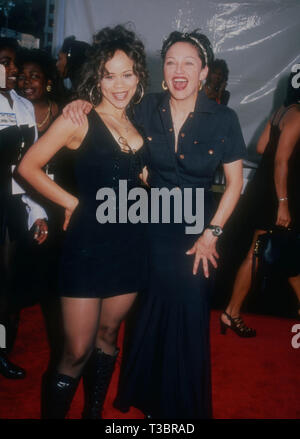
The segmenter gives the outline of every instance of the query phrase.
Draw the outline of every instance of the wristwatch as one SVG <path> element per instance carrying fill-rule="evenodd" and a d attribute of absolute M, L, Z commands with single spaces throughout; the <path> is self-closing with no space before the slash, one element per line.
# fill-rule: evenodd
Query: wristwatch
<path fill-rule="evenodd" d="M 205 228 L 212 230 L 212 234 L 217 237 L 218 237 L 223 233 L 223 229 L 219 226 L 210 224 Z"/>

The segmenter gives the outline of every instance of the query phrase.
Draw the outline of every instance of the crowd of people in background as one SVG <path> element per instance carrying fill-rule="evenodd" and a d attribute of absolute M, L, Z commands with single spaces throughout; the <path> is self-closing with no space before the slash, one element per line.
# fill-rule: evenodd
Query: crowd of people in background
<path fill-rule="evenodd" d="M 85 58 L 85 53 L 89 45 L 70 36 L 64 43 L 57 61 L 45 50 L 22 48 L 14 38 L 0 38 L 0 62 L 5 68 L 5 88 L 0 89 L 0 105 L 1 121 L 0 144 L 1 179 L 0 196 L 0 245 L 1 249 L 0 264 L 1 279 L 0 292 L 0 322 L 6 329 L 6 348 L 0 350 L 0 373 L 7 378 L 17 379 L 25 377 L 25 370 L 9 361 L 8 354 L 12 350 L 18 327 L 19 314 L 22 307 L 39 302 L 43 308 L 53 359 L 59 350 L 58 344 L 59 326 L 57 322 L 59 315 L 59 308 L 56 295 L 58 262 L 63 236 L 63 212 L 53 203 L 48 202 L 45 198 L 41 199 L 19 176 L 13 174 L 12 167 L 18 164 L 26 151 L 36 140 L 44 134 L 60 113 L 64 105 L 70 101 L 73 91 L 64 85 L 64 79 L 69 77 L 74 84 Z M 75 191 L 72 167 L 72 154 L 65 148 L 47 164 L 47 173 L 69 190 Z"/>
<path fill-rule="evenodd" d="M 98 158 L 85 158 L 79 146 L 94 137 L 107 135 L 107 126 L 122 150 L 135 156 L 135 165 L 142 177 L 144 187 L 169 185 L 193 187 L 204 185 L 207 211 L 206 230 L 196 243 L 186 238 L 178 227 L 149 227 L 151 273 L 146 286 L 144 279 L 137 285 L 129 283 L 126 292 L 135 293 L 140 289 L 155 290 L 155 294 L 141 294 L 141 314 L 137 320 L 135 334 L 143 334 L 142 342 L 136 335 L 120 377 L 120 388 L 116 404 L 121 411 L 127 409 L 131 404 L 141 408 L 148 417 L 198 417 L 210 418 L 211 414 L 210 368 L 201 369 L 209 347 L 207 339 L 201 352 L 188 344 L 197 331 L 208 331 L 208 309 L 212 285 L 208 283 L 209 273 L 217 264 L 216 242 L 239 197 L 241 177 L 241 160 L 245 158 L 244 143 L 235 114 L 227 107 L 230 97 L 227 87 L 229 71 L 226 61 L 214 58 L 209 41 L 200 33 L 172 33 L 162 46 L 164 98 L 144 97 L 147 73 L 143 60 L 143 44 L 121 27 L 100 33 L 92 46 L 73 37 L 66 38 L 59 52 L 57 62 L 48 52 L 38 49 L 24 49 L 12 38 L 0 38 L 0 63 L 5 67 L 6 85 L 0 91 L 0 320 L 7 332 L 6 347 L 0 349 L 0 374 L 9 379 L 25 379 L 26 370 L 8 360 L 17 332 L 20 312 L 23 307 L 39 303 L 44 315 L 51 355 L 47 373 L 44 377 L 42 416 L 46 418 L 65 417 L 85 366 L 91 368 L 91 361 L 96 365 L 91 376 L 85 378 L 86 399 L 83 418 L 101 417 L 101 410 L 117 355 L 116 338 L 120 324 L 132 303 L 132 296 L 95 295 L 87 291 L 78 291 L 82 277 L 72 281 L 71 292 L 64 297 L 62 311 L 59 284 L 62 253 L 65 248 L 65 231 L 69 221 L 59 192 L 52 199 L 42 184 L 30 180 L 27 169 L 17 174 L 16 169 L 34 142 L 57 144 L 41 168 L 74 202 L 82 191 L 82 179 L 87 170 L 78 169 L 78 150 L 84 163 Z M 299 234 L 300 102 L 299 89 L 292 89 L 290 76 L 285 103 L 270 119 L 258 143 L 257 150 L 263 157 L 255 177 L 246 192 L 254 237 L 251 247 L 236 276 L 231 299 L 219 319 L 223 335 L 229 328 L 242 337 L 255 337 L 257 332 L 245 324 L 240 314 L 242 305 L 251 285 L 254 250 L 258 236 L 276 226 L 291 227 Z M 177 337 L 179 322 L 189 333 L 190 339 L 181 341 L 187 362 L 177 360 L 193 375 L 193 381 L 178 367 L 173 376 L 180 376 L 178 388 L 167 384 L 175 357 L 171 346 L 160 347 L 160 365 L 153 360 L 158 345 L 157 332 L 167 311 L 158 305 L 158 290 L 160 299 L 173 304 L 168 319 L 174 322 L 174 328 L 165 322 L 165 330 Z M 191 124 L 194 111 L 214 114 L 219 121 L 215 127 L 223 144 L 207 147 L 209 139 L 204 132 L 206 156 L 194 156 L 193 163 L 188 161 L 189 150 L 184 138 L 188 132 L 195 137 L 194 148 L 200 137 L 199 128 Z M 119 119 L 112 112 L 109 99 L 122 100 L 117 91 L 109 89 L 109 69 L 118 71 L 120 65 L 136 78 L 128 104 L 130 115 L 123 112 Z M 210 179 L 220 164 L 227 178 L 227 187 L 218 210 L 214 209 L 208 191 Z M 167 141 L 160 132 L 167 127 L 170 136 L 175 136 L 176 165 L 174 173 L 161 165 L 168 158 L 162 147 Z M 297 297 L 300 317 L 300 265 L 293 260 L 291 269 L 286 275 Z M 195 276 L 201 257 L 204 275 L 190 278 L 182 254 L 197 255 L 204 248 L 193 268 Z M 64 260 L 64 270 L 82 270 L 86 260 L 78 257 L 76 252 L 83 251 L 68 239 L 69 254 L 76 254 L 72 267 L 68 268 L 71 262 Z M 201 78 L 196 93 L 182 97 L 186 79 L 195 77 L 194 66 Z M 57 129 L 71 131 L 62 146 L 56 142 L 55 132 L 47 131 L 56 120 Z M 88 234 L 78 226 L 82 212 L 76 204 L 70 214 L 73 230 L 75 225 L 83 236 Z M 96 297 L 111 299 L 102 305 L 109 317 L 105 318 L 88 299 Z M 185 288 L 195 292 L 206 291 L 201 300 L 192 294 L 187 305 L 181 291 Z M 77 98 L 82 98 L 66 111 L 65 118 L 73 118 L 73 132 L 62 116 L 63 107 Z M 109 328 L 116 326 L 112 343 L 101 325 L 96 326 L 100 317 Z M 201 388 L 201 400 L 192 400 L 194 383 Z M 127 273 L 143 259 L 139 256 L 139 261 L 128 259 Z M 199 323 L 199 316 L 189 307 L 194 303 L 201 312 L 203 327 Z M 122 231 L 114 252 L 121 253 L 126 246 L 118 247 L 124 236 Z M 76 308 L 84 296 L 86 300 L 86 313 Z M 188 323 L 180 313 L 181 306 L 185 307 L 190 316 Z M 105 386 L 100 397 L 95 390 L 98 385 Z M 99 123 L 98 116 L 106 123 L 94 132 Z M 95 321 L 90 331 L 86 327 L 86 320 L 92 326 L 92 314 Z M 183 65 L 186 56 L 194 67 Z M 114 151 L 115 166 L 122 166 Z M 108 375 L 105 384 L 101 375 L 102 369 Z M 93 68 L 101 73 L 98 84 Z M 113 239 L 108 228 L 104 239 Z M 179 64 L 186 74 L 175 72 Z M 178 274 L 171 280 L 174 267 Z M 197 370 L 191 369 L 191 363 L 197 364 Z M 200 369 L 203 379 L 197 382 Z M 139 145 L 132 153 L 131 145 Z M 43 160 L 33 153 L 34 160 Z M 153 371 L 145 362 L 151 362 Z"/>

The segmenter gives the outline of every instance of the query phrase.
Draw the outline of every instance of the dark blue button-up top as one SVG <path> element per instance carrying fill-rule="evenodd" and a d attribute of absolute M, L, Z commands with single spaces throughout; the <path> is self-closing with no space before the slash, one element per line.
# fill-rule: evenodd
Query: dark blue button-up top
<path fill-rule="evenodd" d="M 149 171 L 148 184 L 152 187 L 202 187 L 207 189 L 211 187 L 215 171 L 219 163 L 229 163 L 246 157 L 246 150 L 239 122 L 235 112 L 231 109 L 208 99 L 204 91 L 200 91 L 198 95 L 194 112 L 189 114 L 179 133 L 177 153 L 175 150 L 175 141 L 169 101 L 169 93 L 148 94 L 135 110 L 135 122 L 143 129 L 146 139 L 146 145 L 144 159 Z"/>

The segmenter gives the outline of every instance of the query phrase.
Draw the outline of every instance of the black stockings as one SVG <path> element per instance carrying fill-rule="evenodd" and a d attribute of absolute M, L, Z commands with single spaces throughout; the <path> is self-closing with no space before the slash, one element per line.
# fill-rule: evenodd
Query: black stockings
<path fill-rule="evenodd" d="M 131 307 L 136 295 L 135 293 L 131 293 L 104 299 L 76 298 L 62 297 L 62 310 L 64 334 L 64 347 L 62 359 L 58 367 L 58 372 L 75 378 L 81 375 L 82 370 L 94 348 L 100 348 L 107 354 L 111 355 L 115 354 L 118 332 L 122 321 Z"/>

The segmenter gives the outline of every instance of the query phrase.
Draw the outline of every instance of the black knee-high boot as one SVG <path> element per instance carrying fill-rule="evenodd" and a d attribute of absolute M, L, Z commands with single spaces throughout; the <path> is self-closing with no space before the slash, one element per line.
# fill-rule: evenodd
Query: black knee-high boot
<path fill-rule="evenodd" d="M 83 380 L 85 399 L 84 409 L 82 415 L 83 419 L 102 419 L 102 410 L 105 399 L 114 369 L 115 363 L 120 349 L 117 348 L 114 355 L 109 355 L 105 353 L 100 349 L 95 349 L 85 367 L 83 375 Z"/>
<path fill-rule="evenodd" d="M 41 405 L 41 419 L 64 419 L 68 412 L 79 382 L 81 378 L 74 378 L 63 374 L 46 372 L 42 378 Z"/>

